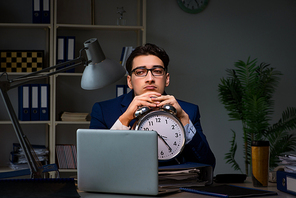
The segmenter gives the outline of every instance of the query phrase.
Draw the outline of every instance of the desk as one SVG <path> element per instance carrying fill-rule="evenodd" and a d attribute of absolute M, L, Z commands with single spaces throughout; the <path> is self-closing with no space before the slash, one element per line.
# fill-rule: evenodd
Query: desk
<path fill-rule="evenodd" d="M 153 196 L 148 196 L 130 195 L 123 195 L 111 194 L 97 193 L 93 193 L 79 192 L 80 196 L 83 198 L 131 198 L 132 198 L 155 197 Z M 277 190 L 277 188 L 276 183 L 269 183 L 269 187 L 263 187 L 257 188 L 263 190 L 274 191 L 278 193 L 278 196 L 259 196 L 262 198 L 266 197 L 266 198 L 270 197 L 277 198 L 275 197 L 286 198 L 295 198 L 295 196 L 290 194 L 285 193 Z M 209 198 L 214 196 L 209 196 L 192 193 L 185 192 L 181 192 L 179 193 L 169 194 L 165 196 L 160 196 L 162 197 L 179 198 L 183 197 L 190 198 L 197 198 L 195 197 L 202 198 Z M 245 187 L 254 188 L 252 183 L 251 178 L 248 177 L 246 181 L 243 183 L 232 183 L 232 185 L 240 186 Z M 220 185 L 216 183 L 215 183 L 212 185 Z"/>

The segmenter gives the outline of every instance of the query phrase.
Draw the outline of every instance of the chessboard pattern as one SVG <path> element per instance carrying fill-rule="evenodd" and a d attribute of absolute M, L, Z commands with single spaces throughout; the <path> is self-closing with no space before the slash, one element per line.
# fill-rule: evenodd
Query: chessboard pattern
<path fill-rule="evenodd" d="M 19 50 L 11 51 L 13 50 L 7 51 L 0 51 L 0 72 L 34 72 L 43 69 L 44 65 L 44 51 L 42 50 L 28 51 L 17 51 Z"/>

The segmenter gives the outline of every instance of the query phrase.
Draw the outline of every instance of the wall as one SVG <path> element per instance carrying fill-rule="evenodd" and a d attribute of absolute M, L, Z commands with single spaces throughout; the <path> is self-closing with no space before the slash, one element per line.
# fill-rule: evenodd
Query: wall
<path fill-rule="evenodd" d="M 252 0 L 245 1 L 231 0 L 211 0 L 206 10 L 198 14 L 187 14 L 178 7 L 176 0 L 147 0 L 147 42 L 155 43 L 164 48 L 170 56 L 171 60 L 169 71 L 171 75 L 171 83 L 166 92 L 179 98 L 199 105 L 201 113 L 201 124 L 217 160 L 215 174 L 235 172 L 230 165 L 225 164 L 224 155 L 229 149 L 229 142 L 232 136 L 231 128 L 239 133 L 237 138 L 239 146 L 237 155 L 240 165 L 243 169 L 241 126 L 239 122 L 228 121 L 227 112 L 219 101 L 217 89 L 221 77 L 226 76 L 225 68 L 233 68 L 234 63 L 238 60 L 246 61 L 248 57 L 257 58 L 259 63 L 266 62 L 275 67 L 283 73 L 279 86 L 275 94 L 275 111 L 273 120 L 278 120 L 283 110 L 289 106 L 295 106 L 296 92 L 296 80 L 294 76 L 296 72 L 295 62 L 296 34 L 296 0 L 277 1 L 273 0 L 262 0 L 258 1 Z M 16 41 L 23 40 L 20 49 L 26 49 L 27 44 L 24 39 L 28 33 L 35 42 L 30 42 L 31 48 L 43 49 L 45 32 L 27 30 L 20 36 L 16 30 L 2 30 L 0 43 L 2 49 L 11 49 Z M 92 91 L 78 91 L 77 95 L 90 94 L 84 108 L 91 110 L 92 103 L 115 97 L 116 84 L 125 84 L 125 78 L 100 90 Z M 82 42 L 91 37 L 98 37 L 106 55 L 113 59 L 119 58 L 121 47 L 115 51 L 111 45 L 118 46 L 117 40 L 111 43 L 104 37 L 106 33 L 99 33 L 95 31 L 88 31 L 86 37 L 75 45 L 78 50 L 82 47 Z M 22 8 L 8 17 L 0 11 L 0 22 L 12 22 L 18 21 L 29 22 L 31 16 L 20 18 L 18 13 L 32 7 Z M 45 140 L 45 134 L 38 139 L 35 138 L 35 134 L 30 134 L 29 139 L 33 145 Z M 106 10 L 106 12 L 113 12 L 116 17 L 116 6 L 128 7 L 131 1 L 124 0 L 121 5 L 113 3 L 114 11 Z M 65 96 L 60 93 L 75 94 L 72 88 L 66 91 L 66 87 L 59 89 L 60 99 Z M 3 0 L 0 7 L 4 13 L 12 13 Z M 0 100 L 1 119 L 8 118 L 7 114 L 3 111 L 4 107 Z M 1 131 L 12 131 L 11 126 L 4 126 Z M 1 136 L 11 139 L 11 134 L 7 132 Z M 7 144 L 5 149 L 9 155 L 11 144 Z M 123 45 L 134 45 L 123 39 Z M 68 78 L 58 79 L 61 85 Z M 81 104 L 73 103 L 78 110 Z M 7 159 L 1 158 L 0 164 L 4 163 Z M 16 38 L 15 42 L 11 40 L 11 34 Z M 31 131 L 29 127 L 24 127 L 24 131 Z M 18 101 L 12 98 L 15 107 Z M 42 127 L 37 126 L 37 131 Z M 7 17 L 12 20 L 7 21 Z M 116 34 L 112 35 L 117 38 Z"/>
<path fill-rule="evenodd" d="M 208 7 L 200 14 L 187 14 L 178 7 L 176 0 L 147 0 L 147 42 L 155 43 L 164 48 L 170 56 L 171 60 L 169 71 L 171 75 L 171 84 L 167 89 L 168 94 L 174 94 L 177 98 L 198 104 L 201 112 L 201 121 L 203 128 L 217 161 L 215 174 L 224 173 L 236 173 L 224 159 L 224 154 L 230 149 L 229 142 L 232 136 L 231 128 L 239 133 L 237 138 L 239 146 L 237 156 L 240 166 L 244 171 L 244 165 L 242 155 L 242 131 L 240 122 L 230 121 L 226 111 L 218 99 L 218 85 L 221 78 L 226 76 L 225 68 L 234 68 L 234 62 L 241 60 L 246 61 L 249 56 L 253 59 L 258 58 L 258 63 L 264 62 L 269 63 L 283 73 L 279 86 L 274 96 L 275 104 L 275 111 L 273 120 L 278 120 L 283 110 L 290 105 L 295 107 L 296 93 L 296 69 L 295 65 L 296 39 L 296 0 L 263 0 L 259 1 L 255 0 L 244 1 L 230 0 L 210 0 Z"/>

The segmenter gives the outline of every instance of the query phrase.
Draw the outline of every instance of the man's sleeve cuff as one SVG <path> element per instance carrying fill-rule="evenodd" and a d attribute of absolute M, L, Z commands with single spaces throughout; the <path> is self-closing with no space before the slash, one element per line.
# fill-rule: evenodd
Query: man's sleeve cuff
<path fill-rule="evenodd" d="M 188 125 L 187 123 L 184 127 L 185 131 L 185 144 L 188 144 L 193 138 L 196 132 L 196 130 L 194 126 L 191 121 L 192 120 L 188 120 L 190 121 Z"/>
<path fill-rule="evenodd" d="M 126 126 L 121 123 L 119 119 L 117 119 L 117 120 L 113 125 L 111 128 L 111 130 L 128 130 L 131 128 L 128 126 Z"/>

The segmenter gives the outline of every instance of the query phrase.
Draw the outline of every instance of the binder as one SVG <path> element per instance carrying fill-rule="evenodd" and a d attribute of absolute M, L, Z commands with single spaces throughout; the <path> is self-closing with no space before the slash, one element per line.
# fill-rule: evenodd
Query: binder
<path fill-rule="evenodd" d="M 33 23 L 41 23 L 42 19 L 41 21 L 41 1 L 43 0 L 32 0 L 33 14 L 32 19 Z"/>
<path fill-rule="evenodd" d="M 65 37 L 63 36 L 58 36 L 57 41 L 57 63 L 61 63 L 65 61 L 66 60 L 65 57 Z"/>
<path fill-rule="evenodd" d="M 47 84 L 39 84 L 39 108 L 40 116 L 39 120 L 44 121 L 49 120 L 49 85 Z"/>
<path fill-rule="evenodd" d="M 39 85 L 37 84 L 31 84 L 31 101 L 30 99 L 31 107 L 31 119 L 29 120 L 34 121 L 40 120 L 39 107 Z"/>
<path fill-rule="evenodd" d="M 66 157 L 67 165 L 68 169 L 75 169 L 75 161 L 73 156 L 72 145 L 64 145 L 65 157 Z"/>
<path fill-rule="evenodd" d="M 30 105 L 30 95 L 31 97 L 30 90 L 30 86 L 28 83 L 27 85 L 23 85 L 18 87 L 18 105 L 19 107 L 18 112 L 19 116 L 19 120 L 24 121 L 30 121 L 30 112 L 31 114 Z"/>
<path fill-rule="evenodd" d="M 291 173 L 283 171 L 277 171 L 277 189 L 286 193 L 287 193 L 291 194 L 296 195 L 296 173 Z"/>
<path fill-rule="evenodd" d="M 50 23 L 50 0 L 39 0 L 42 1 L 42 5 L 41 3 L 43 9 L 42 10 L 41 22 L 44 23 Z"/>
<path fill-rule="evenodd" d="M 72 151 L 74 162 L 75 168 L 77 168 L 77 150 L 75 145 L 71 145 Z"/>
<path fill-rule="evenodd" d="M 129 85 L 116 85 L 116 97 L 118 97 L 124 94 L 126 94 L 130 92 L 132 90 L 127 86 Z"/>
<path fill-rule="evenodd" d="M 65 61 L 69 61 L 74 59 L 75 57 L 75 37 L 73 36 L 67 36 L 65 40 L 65 53 L 66 51 L 65 57 Z M 69 73 L 73 73 L 75 72 L 75 68 L 72 68 L 72 69 L 65 71 Z"/>
<path fill-rule="evenodd" d="M 126 67 L 126 62 L 128 58 L 132 52 L 133 51 L 133 47 L 131 46 L 126 46 L 124 52 L 122 60 L 122 65 L 125 69 Z"/>
<path fill-rule="evenodd" d="M 124 47 L 123 46 L 121 55 L 120 60 L 120 64 L 122 64 L 123 60 L 123 59 L 125 52 L 126 47 Z"/>
<path fill-rule="evenodd" d="M 125 85 L 116 85 L 116 97 L 118 97 L 126 93 Z"/>

